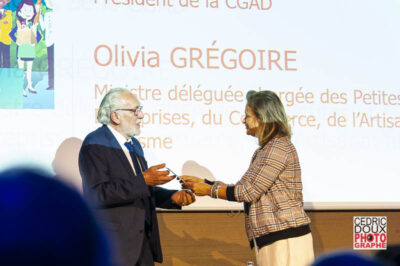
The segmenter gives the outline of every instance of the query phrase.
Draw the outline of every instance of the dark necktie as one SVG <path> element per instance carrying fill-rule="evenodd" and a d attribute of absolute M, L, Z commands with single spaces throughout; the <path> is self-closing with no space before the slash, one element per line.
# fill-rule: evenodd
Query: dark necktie
<path fill-rule="evenodd" d="M 137 175 L 141 173 L 142 173 L 142 168 L 140 166 L 138 161 L 139 159 L 136 152 L 135 151 L 133 144 L 129 141 L 128 141 L 123 144 L 126 146 L 129 151 L 134 167 L 136 174 Z"/>
<path fill-rule="evenodd" d="M 126 146 L 129 151 L 135 170 L 137 176 L 138 175 L 142 173 L 142 169 L 140 165 L 139 164 L 139 156 L 137 155 L 138 153 L 135 149 L 131 141 L 128 141 L 123 144 Z M 151 224 L 151 213 L 150 202 L 150 198 L 146 198 L 144 199 L 145 207 L 145 219 L 147 226 L 150 226 Z"/>

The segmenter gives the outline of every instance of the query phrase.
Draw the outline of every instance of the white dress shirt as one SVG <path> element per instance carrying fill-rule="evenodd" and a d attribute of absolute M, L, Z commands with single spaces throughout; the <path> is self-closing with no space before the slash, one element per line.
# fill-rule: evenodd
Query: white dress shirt
<path fill-rule="evenodd" d="M 117 131 L 112 127 L 108 125 L 107 126 L 111 132 L 114 136 L 122 149 L 130 164 L 132 169 L 136 176 L 136 172 L 135 169 L 133 165 L 132 159 L 129 152 L 128 148 L 125 146 L 125 142 L 129 141 L 131 139 L 126 139 L 122 134 Z"/>

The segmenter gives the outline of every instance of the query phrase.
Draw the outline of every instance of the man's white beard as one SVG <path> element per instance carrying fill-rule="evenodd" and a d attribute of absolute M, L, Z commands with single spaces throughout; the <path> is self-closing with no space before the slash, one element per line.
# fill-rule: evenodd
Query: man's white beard
<path fill-rule="evenodd" d="M 131 132 L 127 132 L 127 134 L 126 134 L 129 138 L 140 135 L 140 128 L 138 129 L 132 130 Z"/>

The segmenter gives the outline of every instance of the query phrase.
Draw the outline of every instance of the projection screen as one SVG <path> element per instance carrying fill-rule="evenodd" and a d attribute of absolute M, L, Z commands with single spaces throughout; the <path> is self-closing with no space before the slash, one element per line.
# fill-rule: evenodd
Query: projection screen
<path fill-rule="evenodd" d="M 42 166 L 53 172 L 65 173 L 79 183 L 77 156 L 81 142 L 87 134 L 101 125 L 96 122 L 96 112 L 102 98 L 109 89 L 116 87 L 127 88 L 136 94 L 144 108 L 143 129 L 139 137 L 149 165 L 164 163 L 179 174 L 190 174 L 235 184 L 247 170 L 253 153 L 258 146 L 255 138 L 248 136 L 241 122 L 246 104 L 246 93 L 250 90 L 273 90 L 279 95 L 291 120 L 293 135 L 292 139 L 300 158 L 305 206 L 309 209 L 390 209 L 399 207 L 400 95 L 399 79 L 400 61 L 400 1 L 343 1 L 312 0 L 308 1 L 244 0 L 82 0 L 41 2 L 38 30 L 42 37 L 39 42 L 32 41 L 36 51 L 30 80 L 36 93 L 29 91 L 28 65 L 20 69 L 16 57 L 17 43 L 11 40 L 11 65 L 0 67 L 1 169 L 22 163 Z M 242 205 L 203 197 L 186 210 L 239 210 Z M 16 27 L 15 13 L 19 0 L 8 2 L 3 11 L 11 11 L 12 28 Z M 54 87 L 49 88 L 51 60 L 54 64 Z M 174 181 L 165 187 L 179 189 L 179 183 Z M 50 57 L 51 40 L 54 46 L 54 57 Z M 1 35 L 8 29 L 1 23 Z"/>

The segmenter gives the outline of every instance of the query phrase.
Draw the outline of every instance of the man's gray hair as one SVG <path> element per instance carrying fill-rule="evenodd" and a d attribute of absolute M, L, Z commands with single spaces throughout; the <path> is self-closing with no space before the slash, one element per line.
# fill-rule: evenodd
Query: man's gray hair
<path fill-rule="evenodd" d="M 121 94 L 125 92 L 131 93 L 128 89 L 124 88 L 112 88 L 107 92 L 102 101 L 99 108 L 97 115 L 97 119 L 101 124 L 106 125 L 110 124 L 111 120 L 110 119 L 110 115 L 113 110 L 120 108 L 125 101 L 122 99 Z"/>

